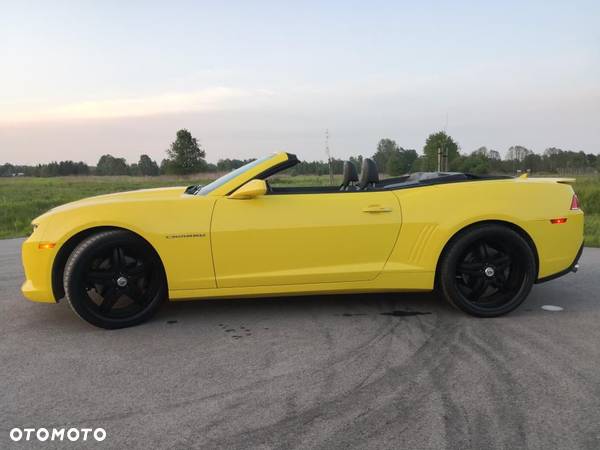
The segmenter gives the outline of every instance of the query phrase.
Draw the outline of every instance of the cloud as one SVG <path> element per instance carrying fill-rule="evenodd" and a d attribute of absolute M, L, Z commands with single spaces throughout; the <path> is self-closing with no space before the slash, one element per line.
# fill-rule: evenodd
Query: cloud
<path fill-rule="evenodd" d="M 0 110 L 0 125 L 15 125 L 36 122 L 46 122 L 95 119 L 108 119 L 149 116 L 174 113 L 234 110 L 266 103 L 275 95 L 272 91 L 261 89 L 249 90 L 225 87 L 215 87 L 206 89 L 184 92 L 171 92 L 148 96 L 86 101 L 54 106 L 4 108 Z"/>

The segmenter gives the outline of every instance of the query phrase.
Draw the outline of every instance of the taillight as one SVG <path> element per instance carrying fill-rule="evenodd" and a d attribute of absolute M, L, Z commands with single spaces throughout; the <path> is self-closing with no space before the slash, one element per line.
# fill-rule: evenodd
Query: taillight
<path fill-rule="evenodd" d="M 579 210 L 580 208 L 580 207 L 577 195 L 575 194 L 574 193 L 572 199 L 571 203 L 570 210 Z"/>
<path fill-rule="evenodd" d="M 563 224 L 567 222 L 567 218 L 564 218 L 560 217 L 562 218 L 558 218 L 552 219 L 550 220 L 551 224 Z"/>

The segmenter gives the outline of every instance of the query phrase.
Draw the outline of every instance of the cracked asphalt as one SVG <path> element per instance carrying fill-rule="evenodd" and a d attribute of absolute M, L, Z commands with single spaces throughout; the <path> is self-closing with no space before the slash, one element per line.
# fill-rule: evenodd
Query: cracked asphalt
<path fill-rule="evenodd" d="M 600 444 L 600 249 L 585 249 L 579 272 L 535 287 L 526 302 L 513 314 L 492 320 L 467 317 L 429 294 L 348 295 L 188 302 L 165 305 L 152 321 L 134 328 L 112 331 L 97 329 L 77 318 L 65 304 L 35 304 L 24 299 L 18 291 L 23 278 L 20 260 L 20 239 L 0 241 L 0 448 L 199 448 L 438 449 L 598 449 Z M 103 427 L 108 433 L 104 442 L 11 442 L 8 432 L 14 427 Z M 565 308 L 559 313 L 540 309 L 545 304 Z"/>

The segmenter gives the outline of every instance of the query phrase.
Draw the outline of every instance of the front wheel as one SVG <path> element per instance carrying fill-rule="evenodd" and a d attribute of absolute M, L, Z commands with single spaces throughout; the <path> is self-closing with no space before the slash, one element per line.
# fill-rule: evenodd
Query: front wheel
<path fill-rule="evenodd" d="M 482 317 L 496 317 L 507 313 L 518 307 L 528 295 L 535 279 L 535 258 L 529 245 L 519 233 L 505 226 L 494 224 L 487 224 L 474 227 L 464 232 L 451 242 L 441 261 L 439 273 L 439 288 L 443 296 L 452 304 L 463 311 L 472 315 Z"/>
<path fill-rule="evenodd" d="M 65 268 L 63 281 L 67 300 L 73 310 L 83 319 L 96 326 L 109 329 L 121 328 L 136 325 L 149 319 L 156 311 L 167 295 L 166 280 L 161 262 L 152 248 L 140 238 L 125 230 L 111 230 L 92 235 L 79 244 L 68 258 Z"/>

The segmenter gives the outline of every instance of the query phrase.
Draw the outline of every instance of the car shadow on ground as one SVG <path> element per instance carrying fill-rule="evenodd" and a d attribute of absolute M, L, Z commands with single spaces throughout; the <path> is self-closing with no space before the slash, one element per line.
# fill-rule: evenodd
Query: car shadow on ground
<path fill-rule="evenodd" d="M 299 317 L 308 314 L 316 314 L 320 316 L 337 316 L 348 317 L 370 315 L 406 316 L 428 314 L 461 314 L 433 293 L 382 293 L 380 294 L 351 294 L 317 295 L 252 298 L 241 299 L 235 298 L 168 302 L 159 312 L 154 321 L 172 321 L 185 318 L 186 320 L 217 315 L 233 315 L 237 317 L 274 316 Z"/>
<path fill-rule="evenodd" d="M 495 320 L 471 317 L 453 307 L 435 293 L 371 293 L 367 294 L 340 294 L 268 297 L 254 298 L 230 298 L 165 302 L 155 316 L 140 328 L 175 324 L 184 322 L 200 326 L 234 317 L 237 321 L 278 320 L 283 319 L 300 321 L 308 317 L 317 317 L 322 320 L 328 317 L 356 318 L 365 317 L 402 317 L 428 315 L 439 318 L 461 320 Z M 55 327 L 75 333 L 96 328 L 78 319 L 68 306 L 63 298 L 59 305 L 41 304 L 31 304 L 32 312 L 35 305 L 34 322 L 36 326 Z M 538 296 L 534 296 L 506 317 L 514 318 L 548 313 L 540 309 Z M 40 308 L 46 306 L 48 310 L 42 313 Z"/>
<path fill-rule="evenodd" d="M 289 318 L 300 317 L 310 314 L 322 316 L 336 316 L 349 317 L 369 315 L 407 316 L 427 314 L 449 317 L 479 319 L 470 316 L 455 308 L 434 292 L 426 293 L 384 293 L 287 296 L 254 298 L 231 298 L 166 302 L 152 321 L 174 322 L 183 319 L 199 320 L 203 317 L 235 315 L 237 318 L 262 316 L 268 318 L 269 316 L 278 317 L 283 315 Z M 532 294 L 515 310 L 505 317 L 518 317 L 548 314 L 540 308 L 539 293 L 535 288 Z"/>

